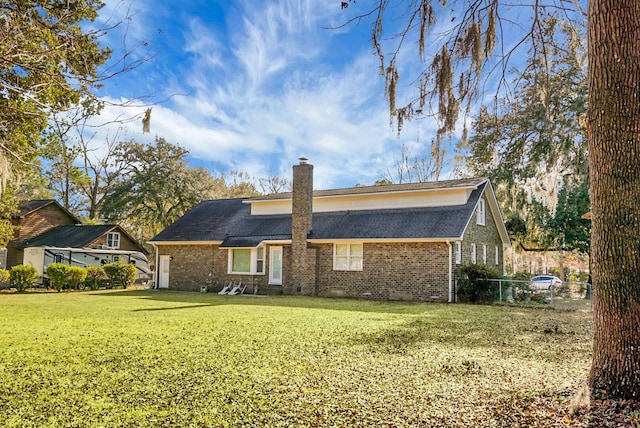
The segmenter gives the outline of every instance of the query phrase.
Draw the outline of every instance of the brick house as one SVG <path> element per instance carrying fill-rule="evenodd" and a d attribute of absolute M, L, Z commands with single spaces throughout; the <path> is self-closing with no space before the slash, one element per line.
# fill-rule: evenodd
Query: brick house
<path fill-rule="evenodd" d="M 108 249 L 122 251 L 146 252 L 140 244 L 118 225 L 81 225 L 80 220 L 56 201 L 52 199 L 27 201 L 19 205 L 19 211 L 12 218 L 13 225 L 17 227 L 13 239 L 7 244 L 6 267 L 10 268 L 16 265 L 22 264 L 25 259 L 25 250 L 32 248 L 79 248 Z"/>
<path fill-rule="evenodd" d="M 343 189 L 313 191 L 313 166 L 304 160 L 293 168 L 293 192 L 246 198 L 203 201 L 149 242 L 156 247 L 157 287 L 198 291 L 204 284 L 216 291 L 229 281 L 246 283 L 248 293 L 365 297 L 387 299 L 453 301 L 454 282 L 462 265 L 469 262 L 485 263 L 503 271 L 503 250 L 511 244 L 489 179 L 479 178 L 396 185 L 358 187 Z"/>

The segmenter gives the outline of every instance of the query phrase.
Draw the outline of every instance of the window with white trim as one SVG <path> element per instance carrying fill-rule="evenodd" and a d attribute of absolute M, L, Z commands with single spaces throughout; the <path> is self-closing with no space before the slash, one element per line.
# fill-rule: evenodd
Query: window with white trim
<path fill-rule="evenodd" d="M 231 248 L 228 252 L 228 273 L 237 274 L 264 274 L 264 251 L 263 246 L 259 248 Z"/>
<path fill-rule="evenodd" d="M 460 241 L 456 241 L 455 244 L 455 263 L 457 264 L 461 264 L 462 260 L 462 250 L 461 243 Z"/>
<path fill-rule="evenodd" d="M 498 246 L 495 246 L 495 264 L 498 265 L 499 265 L 499 250 Z"/>
<path fill-rule="evenodd" d="M 487 245 L 485 244 L 483 244 L 483 263 L 486 264 L 487 262 Z"/>
<path fill-rule="evenodd" d="M 361 271 L 363 268 L 363 243 L 334 243 L 333 260 L 333 269 L 338 270 Z"/>
<path fill-rule="evenodd" d="M 476 245 L 477 244 L 473 243 L 471 245 L 471 263 L 473 263 L 475 264 L 477 260 L 476 255 Z"/>
<path fill-rule="evenodd" d="M 483 227 L 486 223 L 486 206 L 485 201 L 484 199 L 480 199 L 478 206 L 477 213 L 477 224 L 479 225 L 483 225 Z"/>
<path fill-rule="evenodd" d="M 120 233 L 118 232 L 110 232 L 108 233 L 107 234 L 107 246 L 111 248 L 120 248 Z"/>

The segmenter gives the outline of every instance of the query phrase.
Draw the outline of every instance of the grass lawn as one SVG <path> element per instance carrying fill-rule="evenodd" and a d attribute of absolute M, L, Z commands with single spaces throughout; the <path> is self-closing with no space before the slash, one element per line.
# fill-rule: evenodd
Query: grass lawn
<path fill-rule="evenodd" d="M 119 427 L 123 426 L 192 427 L 327 427 L 440 427 L 585 426 L 587 415 L 572 416 L 568 403 L 579 382 L 585 379 L 590 365 L 592 321 L 589 312 L 490 306 L 403 303 L 293 297 L 254 297 L 144 290 L 111 290 L 95 292 L 0 294 L 0 426 L 75 427 Z"/>

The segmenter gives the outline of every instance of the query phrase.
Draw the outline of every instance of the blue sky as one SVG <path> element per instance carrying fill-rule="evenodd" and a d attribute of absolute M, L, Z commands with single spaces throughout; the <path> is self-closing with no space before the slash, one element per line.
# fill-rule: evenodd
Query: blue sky
<path fill-rule="evenodd" d="M 107 82 L 99 94 L 106 100 L 121 105 L 142 96 L 148 97 L 130 107 L 106 106 L 100 121 L 137 117 L 118 128 L 115 124 L 101 128 L 96 140 L 115 137 L 151 143 L 158 136 L 188 149 L 192 166 L 203 166 L 214 172 L 243 171 L 256 178 L 278 176 L 290 179 L 292 166 L 300 156 L 306 156 L 315 168 L 314 188 L 322 189 L 371 184 L 395 165 L 403 143 L 417 156 L 421 151 L 420 145 L 429 144 L 435 133 L 435 123 L 425 120 L 408 125 L 400 136 L 390 126 L 388 107 L 384 95 L 384 79 L 378 73 L 379 64 L 370 42 L 370 23 L 365 21 L 339 30 L 327 28 L 337 26 L 358 11 L 359 4 L 343 11 L 338 0 L 161 1 L 153 0 L 107 1 L 98 24 L 113 23 L 130 16 L 118 30 L 111 33 L 102 41 L 114 50 L 114 58 L 119 58 L 124 50 L 123 35 L 126 29 L 126 47 L 133 50 L 132 60 L 148 54 L 154 57 L 135 70 Z M 140 118 L 144 111 L 143 103 L 152 103 L 151 132 L 143 135 Z M 409 82 L 399 88 L 410 88 Z"/>

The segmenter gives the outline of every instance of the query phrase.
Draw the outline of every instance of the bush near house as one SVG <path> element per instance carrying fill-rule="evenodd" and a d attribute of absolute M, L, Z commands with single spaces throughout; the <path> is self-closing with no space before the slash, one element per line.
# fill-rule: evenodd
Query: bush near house
<path fill-rule="evenodd" d="M 87 276 L 87 272 L 86 268 L 82 267 L 74 266 L 69 266 L 68 274 L 69 272 L 68 285 L 73 289 L 79 289 L 81 283 L 83 284 Z"/>
<path fill-rule="evenodd" d="M 61 263 L 52 263 L 47 266 L 46 273 L 47 277 L 49 278 L 49 282 L 52 288 L 60 292 L 64 286 L 69 284 L 70 274 L 70 270 L 71 266 Z"/>
<path fill-rule="evenodd" d="M 0 283 L 7 283 L 9 280 L 10 274 L 8 270 L 4 269 L 0 269 Z"/>
<path fill-rule="evenodd" d="M 92 290 L 97 290 L 101 282 L 105 276 L 105 272 L 102 266 L 90 265 L 86 267 L 86 272 L 87 272 L 85 280 L 85 285 L 89 287 Z"/>
<path fill-rule="evenodd" d="M 103 268 L 105 273 L 109 279 L 110 287 L 111 288 L 122 286 L 125 289 L 134 284 L 136 277 L 136 267 L 131 264 L 125 264 L 120 262 L 106 264 Z"/>
<path fill-rule="evenodd" d="M 9 276 L 9 281 L 12 286 L 16 288 L 19 292 L 23 292 L 27 288 L 31 288 L 34 284 L 39 275 L 36 269 L 33 265 L 16 265 L 11 268 Z"/>
<path fill-rule="evenodd" d="M 468 264 L 461 267 L 462 280 L 458 289 L 458 300 L 462 302 L 477 303 L 492 303 L 495 299 L 495 291 L 497 284 L 487 279 L 499 279 L 503 276 L 496 270 L 485 265 L 475 264 Z"/>

